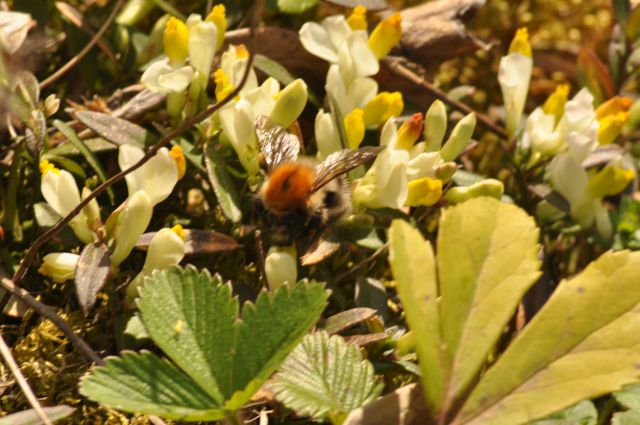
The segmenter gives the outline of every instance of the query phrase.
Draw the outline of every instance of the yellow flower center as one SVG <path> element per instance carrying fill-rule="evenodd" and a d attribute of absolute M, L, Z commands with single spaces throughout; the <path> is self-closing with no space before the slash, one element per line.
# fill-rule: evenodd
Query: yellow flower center
<path fill-rule="evenodd" d="M 207 16 L 206 21 L 213 22 L 217 29 L 217 43 L 216 50 L 220 49 L 223 43 L 227 27 L 226 12 L 225 6 L 222 3 L 213 7 L 209 15 Z"/>
<path fill-rule="evenodd" d="M 352 30 L 367 30 L 367 22 L 366 15 L 367 11 L 365 7 L 361 5 L 354 8 L 351 14 L 347 19 L 347 23 L 348 23 Z"/>
<path fill-rule="evenodd" d="M 532 50 L 531 46 L 529 42 L 528 28 L 524 27 L 517 30 L 516 34 L 510 45 L 509 53 L 518 53 L 524 56 L 531 58 L 532 56 Z"/>
<path fill-rule="evenodd" d="M 39 167 L 43 178 L 49 171 L 55 172 L 54 173 L 59 175 L 60 174 L 60 170 L 54 166 L 55 165 L 46 160 L 44 160 L 40 162 Z"/>
<path fill-rule="evenodd" d="M 186 234 L 183 228 L 180 224 L 176 224 L 178 225 L 173 226 L 170 230 L 180 237 L 184 242 L 186 239 Z"/>
<path fill-rule="evenodd" d="M 189 31 L 185 24 L 180 20 L 172 16 L 167 21 L 163 35 L 163 44 L 165 53 L 171 63 L 182 64 L 186 59 L 188 55 L 188 43 Z"/>
<path fill-rule="evenodd" d="M 177 166 L 178 172 L 178 180 L 184 177 L 186 170 L 186 160 L 183 153 L 182 148 L 178 146 L 173 146 L 169 152 L 175 161 Z"/>
<path fill-rule="evenodd" d="M 243 59 L 248 58 L 249 54 L 247 49 L 245 45 L 244 44 L 240 44 L 240 45 L 235 46 L 235 53 L 237 58 L 239 59 Z"/>

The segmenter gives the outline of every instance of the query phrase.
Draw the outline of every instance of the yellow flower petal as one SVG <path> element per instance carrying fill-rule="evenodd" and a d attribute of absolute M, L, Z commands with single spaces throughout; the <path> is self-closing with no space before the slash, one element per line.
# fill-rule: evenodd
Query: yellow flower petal
<path fill-rule="evenodd" d="M 358 107 L 346 115 L 343 121 L 348 145 L 349 148 L 354 149 L 358 148 L 364 138 L 365 132 L 365 128 L 363 116 L 364 116 L 364 111 Z"/>
<path fill-rule="evenodd" d="M 185 61 L 188 55 L 188 45 L 189 31 L 185 24 L 180 20 L 174 17 L 170 17 L 166 24 L 163 36 L 164 51 L 170 62 L 181 64 Z"/>
<path fill-rule="evenodd" d="M 368 127 L 382 124 L 392 117 L 399 116 L 402 112 L 404 104 L 401 92 L 381 92 L 365 105 L 364 110 L 364 118 L 365 126 Z"/>
<path fill-rule="evenodd" d="M 186 240 L 186 236 L 185 232 L 183 228 L 179 223 L 171 228 L 171 231 L 175 233 L 177 235 L 184 241 Z"/>
<path fill-rule="evenodd" d="M 399 127 L 397 135 L 396 147 L 403 149 L 410 150 L 421 135 L 423 124 L 423 115 L 420 113 L 415 113 Z"/>
<path fill-rule="evenodd" d="M 169 152 L 169 153 L 176 163 L 178 171 L 178 179 L 180 179 L 185 175 L 186 169 L 186 161 L 181 147 L 177 146 L 173 146 Z"/>
<path fill-rule="evenodd" d="M 517 30 L 516 34 L 510 45 L 509 53 L 518 53 L 524 56 L 531 58 L 532 56 L 532 49 L 528 39 L 529 37 L 527 28 L 524 27 Z"/>
<path fill-rule="evenodd" d="M 220 49 L 224 41 L 225 34 L 227 27 L 226 12 L 225 7 L 222 3 L 213 7 L 210 13 L 205 20 L 214 23 L 217 29 L 217 41 L 216 50 Z"/>
<path fill-rule="evenodd" d="M 354 8 L 351 14 L 347 19 L 347 23 L 348 23 L 352 30 L 367 30 L 367 20 L 366 15 L 367 11 L 365 7 L 359 4 L 358 6 Z"/>
<path fill-rule="evenodd" d="M 39 166 L 41 173 L 41 177 L 44 177 L 47 173 L 47 172 L 51 171 L 58 175 L 60 174 L 60 170 L 54 166 L 55 165 L 46 160 L 44 160 L 40 162 Z"/>
<path fill-rule="evenodd" d="M 633 170 L 622 168 L 613 164 L 609 164 L 602 170 L 590 177 L 588 184 L 588 189 L 594 198 L 601 198 L 605 196 L 615 195 L 625 189 L 630 182 L 635 178 L 635 174 Z"/>
<path fill-rule="evenodd" d="M 214 72 L 215 92 L 216 100 L 219 102 L 226 98 L 234 89 L 234 87 L 229 78 L 220 67 Z"/>
<path fill-rule="evenodd" d="M 422 205 L 429 206 L 433 205 L 441 198 L 442 194 L 443 183 L 442 180 L 429 178 L 425 177 L 408 182 L 408 196 L 405 205 L 410 206 L 415 206 Z"/>
<path fill-rule="evenodd" d="M 560 120 L 564 113 L 564 108 L 567 102 L 570 89 L 569 84 L 561 84 L 556 87 L 554 92 L 548 98 L 545 102 L 543 106 L 543 110 L 546 115 L 555 115 L 555 123 L 557 124 Z"/>
<path fill-rule="evenodd" d="M 385 57 L 394 46 L 400 41 L 402 34 L 402 30 L 401 26 L 402 20 L 400 13 L 395 13 L 382 21 L 378 24 L 369 37 L 368 44 L 370 48 L 378 59 Z"/>

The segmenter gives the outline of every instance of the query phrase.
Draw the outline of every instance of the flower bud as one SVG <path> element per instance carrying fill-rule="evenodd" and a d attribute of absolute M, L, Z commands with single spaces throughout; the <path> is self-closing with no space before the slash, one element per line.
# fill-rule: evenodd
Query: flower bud
<path fill-rule="evenodd" d="M 353 10 L 351 14 L 347 19 L 347 23 L 348 23 L 352 30 L 367 30 L 367 20 L 366 16 L 367 10 L 363 5 L 357 5 Z"/>
<path fill-rule="evenodd" d="M 406 202 L 405 200 L 405 205 L 410 206 L 417 206 L 422 205 L 429 206 L 433 205 L 441 198 L 442 194 L 443 184 L 442 180 L 425 177 L 408 182 L 408 194 Z"/>
<path fill-rule="evenodd" d="M 349 149 L 354 149 L 358 148 L 364 138 L 365 132 L 365 128 L 363 116 L 364 113 L 362 109 L 357 108 L 346 115 L 343 121 L 348 145 Z"/>
<path fill-rule="evenodd" d="M 502 196 L 504 189 L 503 183 L 494 179 L 487 179 L 466 187 L 455 187 L 448 190 L 445 195 L 445 199 L 452 204 L 457 204 L 473 198 L 485 196 L 500 199 Z"/>
<path fill-rule="evenodd" d="M 423 123 L 423 117 L 421 113 L 415 113 L 399 127 L 397 135 L 396 147 L 400 149 L 410 150 L 421 135 Z"/>
<path fill-rule="evenodd" d="M 115 247 L 110 257 L 112 266 L 117 267 L 123 261 L 124 261 L 148 226 L 151 219 L 153 206 L 149 195 L 143 190 L 139 190 L 132 195 L 127 201 L 122 211 L 117 218 L 117 222 L 113 228 L 114 242 Z"/>
<path fill-rule="evenodd" d="M 323 159 L 333 153 L 342 149 L 340 138 L 337 128 L 330 113 L 326 113 L 321 109 L 316 116 L 315 123 L 315 135 L 318 152 L 320 158 Z"/>
<path fill-rule="evenodd" d="M 308 97 L 308 92 L 306 83 L 301 79 L 296 79 L 278 93 L 275 105 L 271 113 L 270 118 L 275 122 L 285 128 L 289 128 L 302 112 L 306 105 Z"/>
<path fill-rule="evenodd" d="M 60 104 L 60 100 L 55 94 L 51 94 L 45 99 L 44 104 L 44 110 L 46 117 L 49 117 L 55 114 L 59 109 Z"/>
<path fill-rule="evenodd" d="M 471 113 L 459 121 L 454 128 L 450 137 L 444 145 L 441 151 L 441 156 L 444 161 L 452 161 L 460 155 L 469 144 L 475 128 L 476 122 L 475 113 Z"/>
<path fill-rule="evenodd" d="M 376 58 L 380 59 L 386 56 L 395 45 L 400 41 L 402 34 L 402 18 L 400 13 L 395 13 L 382 21 L 378 24 L 371 34 L 368 41 L 369 48 L 372 50 Z"/>
<path fill-rule="evenodd" d="M 457 170 L 459 168 L 455 162 L 446 162 L 436 167 L 435 174 L 438 179 L 445 181 L 447 181 L 451 179 Z"/>
<path fill-rule="evenodd" d="M 286 285 L 292 285 L 296 283 L 297 279 L 297 263 L 294 247 L 274 247 L 269 248 L 265 261 L 265 271 L 268 284 L 271 291 L 275 291 L 280 287 Z"/>
<path fill-rule="evenodd" d="M 205 20 L 211 22 L 216 26 L 217 32 L 217 39 L 216 50 L 219 50 L 222 46 L 224 39 L 227 27 L 226 12 L 224 4 L 219 4 L 214 6 L 209 14 Z"/>
<path fill-rule="evenodd" d="M 553 115 L 555 118 L 555 125 L 559 122 L 562 117 L 564 113 L 564 108 L 567 102 L 570 89 L 569 84 L 560 84 L 544 103 L 543 108 L 544 113 L 548 115 Z"/>
<path fill-rule="evenodd" d="M 122 9 L 115 20 L 117 24 L 127 26 L 133 26 L 142 19 L 156 6 L 152 0 L 129 0 Z"/>
<path fill-rule="evenodd" d="M 176 17 L 170 17 L 166 24 L 163 36 L 163 44 L 165 53 L 171 64 L 180 65 L 184 63 L 188 55 L 189 31 L 184 23 Z"/>
<path fill-rule="evenodd" d="M 55 282 L 60 283 L 74 278 L 79 258 L 78 254 L 66 253 L 51 253 L 44 256 L 42 265 L 38 270 L 38 272 L 45 276 L 50 277 Z"/>
<path fill-rule="evenodd" d="M 439 100 L 435 100 L 431 105 L 425 115 L 424 136 L 426 143 L 425 151 L 432 152 L 440 150 L 447 127 L 447 115 L 446 108 L 443 102 Z"/>
<path fill-rule="evenodd" d="M 364 121 L 366 127 L 377 126 L 383 124 L 388 120 L 393 117 L 399 116 L 402 112 L 404 106 L 401 92 L 382 92 L 377 95 L 364 106 Z"/>

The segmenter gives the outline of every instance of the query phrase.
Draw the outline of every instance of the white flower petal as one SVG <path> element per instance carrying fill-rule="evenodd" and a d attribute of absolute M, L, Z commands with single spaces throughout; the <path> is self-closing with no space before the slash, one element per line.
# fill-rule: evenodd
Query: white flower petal
<path fill-rule="evenodd" d="M 396 149 L 397 137 L 397 128 L 393 118 L 391 118 L 385 122 L 380 135 L 380 146 L 387 146 L 387 150 L 392 149 Z"/>
<path fill-rule="evenodd" d="M 217 27 L 211 22 L 202 22 L 190 28 L 189 35 L 188 47 L 190 63 L 200 74 L 201 78 L 208 80 L 213 60 L 216 52 L 217 40 Z"/>
<path fill-rule="evenodd" d="M 588 181 L 588 176 L 586 172 L 582 167 L 580 161 L 578 161 L 568 152 L 562 152 L 555 156 L 548 167 L 548 177 L 552 187 L 567 199 L 573 207 L 584 202 Z"/>
<path fill-rule="evenodd" d="M 341 114 L 345 115 L 352 111 L 352 102 L 347 98 L 347 94 L 343 78 L 342 77 L 339 66 L 334 64 L 330 66 L 327 74 L 325 88 L 326 92 L 332 96 L 339 108 Z"/>
<path fill-rule="evenodd" d="M 511 53 L 500 60 L 498 80 L 501 87 L 504 102 L 506 126 L 512 132 L 516 130 L 521 119 L 528 91 L 533 65 L 532 59 L 518 53 Z"/>
<path fill-rule="evenodd" d="M 322 26 L 314 22 L 307 22 L 302 27 L 299 32 L 300 41 L 304 48 L 310 53 L 332 63 L 336 63 L 338 60 L 337 52 L 326 29 Z"/>
<path fill-rule="evenodd" d="M 437 167 L 443 164 L 444 162 L 439 152 L 426 152 L 417 155 L 408 162 L 407 175 L 408 181 L 410 181 L 425 177 L 434 178 Z"/>
<path fill-rule="evenodd" d="M 112 266 L 117 267 L 129 254 L 134 247 L 140 237 L 146 229 L 151 219 L 153 208 L 150 197 L 144 190 L 140 190 L 129 197 L 114 229 L 114 241 L 115 247 L 113 252 L 110 257 Z"/>
<path fill-rule="evenodd" d="M 158 81 L 160 76 L 169 73 L 173 71 L 173 68 L 169 65 L 167 59 L 153 62 L 147 69 L 146 69 L 141 78 L 141 82 L 150 90 L 156 92 L 161 92 L 165 93 L 170 91 L 164 87 L 160 85 Z"/>
<path fill-rule="evenodd" d="M 157 84 L 168 92 L 180 93 L 185 91 L 193 79 L 193 68 L 190 66 L 184 66 L 179 68 L 171 70 L 171 71 L 158 76 Z"/>
<path fill-rule="evenodd" d="M 152 158 L 139 169 L 142 173 L 142 189 L 150 196 L 152 207 L 166 199 L 171 193 L 178 180 L 178 168 L 174 159 L 170 154 L 167 148 L 161 148 Z"/>
<path fill-rule="evenodd" d="M 350 84 L 347 91 L 347 98 L 352 102 L 352 109 L 358 108 L 362 108 L 372 99 L 378 94 L 378 84 L 373 78 L 356 78 Z"/>
<path fill-rule="evenodd" d="M 365 31 L 354 31 L 348 36 L 347 41 L 348 50 L 353 62 L 356 77 L 367 77 L 377 74 L 379 70 L 379 64 L 378 60 L 367 44 L 367 35 Z"/>
<path fill-rule="evenodd" d="M 345 15 L 334 15 L 328 17 L 324 19 L 322 23 L 322 27 L 326 30 L 333 46 L 337 48 L 348 38 L 352 31 L 344 16 Z"/>
<path fill-rule="evenodd" d="M 566 103 L 564 114 L 558 125 L 558 131 L 564 134 L 572 132 L 578 132 L 582 133 L 589 138 L 597 139 L 597 131 L 598 125 L 593 104 L 593 97 L 588 89 L 584 88 L 574 96 L 575 97 Z"/>
<path fill-rule="evenodd" d="M 125 144 L 120 146 L 118 156 L 118 161 L 120 169 L 123 171 L 138 162 L 144 155 L 144 151 L 137 146 Z M 142 188 L 142 170 L 139 168 L 134 171 L 126 175 L 125 178 L 127 185 L 129 197 Z"/>
<path fill-rule="evenodd" d="M 65 216 L 80 203 L 81 199 L 78 187 L 71 173 L 65 170 L 60 170 L 59 174 L 53 171 L 47 172 L 42 179 L 41 188 L 43 196 L 47 202 L 54 210 L 58 214 L 63 217 Z"/>
<path fill-rule="evenodd" d="M 376 160 L 365 176 L 365 177 L 359 180 L 353 194 L 354 202 L 372 208 L 383 208 L 385 207 L 399 209 L 404 205 L 408 194 L 407 165 L 409 158 L 408 152 L 403 150 L 393 150 L 387 149 L 379 154 Z"/>
<path fill-rule="evenodd" d="M 316 143 L 318 150 L 319 157 L 323 159 L 333 153 L 342 149 L 342 147 L 339 134 L 332 117 L 330 113 L 326 113 L 321 109 L 316 116 L 315 123 L 315 133 Z"/>
<path fill-rule="evenodd" d="M 178 264 L 183 258 L 185 253 L 185 242 L 175 232 L 168 228 L 163 228 L 156 233 L 150 242 L 142 272 L 148 275 L 154 270 L 162 270 Z"/>

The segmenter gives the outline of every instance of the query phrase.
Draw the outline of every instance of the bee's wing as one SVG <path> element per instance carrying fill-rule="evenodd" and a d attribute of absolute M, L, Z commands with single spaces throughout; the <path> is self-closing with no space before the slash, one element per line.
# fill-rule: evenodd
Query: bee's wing
<path fill-rule="evenodd" d="M 384 148 L 380 147 L 364 147 L 355 150 L 345 149 L 334 153 L 330 155 L 320 164 L 316 167 L 316 177 L 312 189 L 313 193 L 337 177 L 348 172 L 357 167 L 374 159 L 379 152 Z"/>
<path fill-rule="evenodd" d="M 256 119 L 255 124 L 256 132 L 262 153 L 263 153 L 268 169 L 271 170 L 283 163 L 295 161 L 297 159 L 300 149 L 300 140 L 294 135 L 289 133 L 282 127 L 276 124 L 267 117 L 260 114 Z"/>

